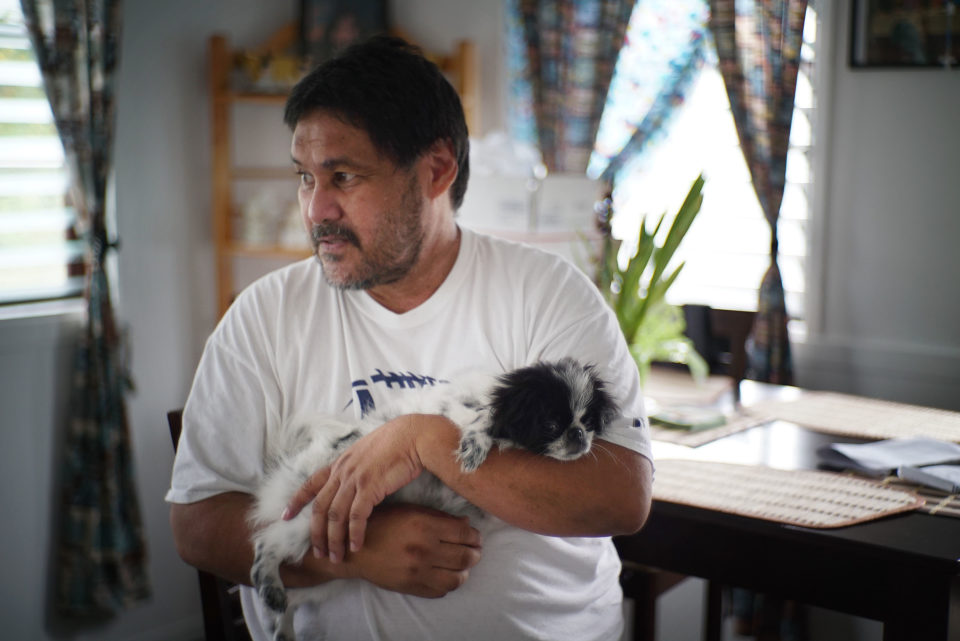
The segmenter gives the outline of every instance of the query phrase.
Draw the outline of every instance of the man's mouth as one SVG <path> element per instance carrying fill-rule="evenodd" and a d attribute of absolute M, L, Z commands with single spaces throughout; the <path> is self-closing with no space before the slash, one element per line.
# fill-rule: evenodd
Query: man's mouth
<path fill-rule="evenodd" d="M 315 226 L 311 231 L 311 235 L 315 248 L 327 252 L 342 250 L 348 246 L 353 245 L 359 248 L 359 243 L 355 235 L 350 230 L 343 228 L 332 229 L 319 226 Z"/>
<path fill-rule="evenodd" d="M 341 248 L 349 244 L 350 244 L 349 240 L 340 236 L 324 236 L 316 240 L 316 244 L 320 247 L 323 247 L 327 249 L 334 249 Z"/>

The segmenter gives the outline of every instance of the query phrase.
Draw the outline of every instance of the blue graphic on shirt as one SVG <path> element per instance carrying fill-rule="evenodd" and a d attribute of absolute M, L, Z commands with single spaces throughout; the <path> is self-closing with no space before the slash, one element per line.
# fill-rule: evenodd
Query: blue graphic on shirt
<path fill-rule="evenodd" d="M 355 401 L 359 404 L 362 416 L 366 415 L 375 408 L 374 393 L 378 386 L 388 389 L 412 389 L 428 387 L 432 387 L 439 383 L 448 383 L 448 381 L 429 376 L 415 374 L 411 372 L 399 373 L 391 371 L 385 372 L 377 367 L 374 374 L 370 375 L 369 379 L 363 378 L 352 381 L 353 399 L 346 405 L 345 409 Z"/>
<path fill-rule="evenodd" d="M 447 384 L 450 380 L 440 379 L 426 375 L 419 375 L 409 371 L 402 373 L 391 371 L 384 372 L 381 368 L 376 368 L 373 374 L 368 377 L 355 380 L 351 383 L 353 397 L 344 407 L 344 412 L 356 401 L 359 405 L 362 418 L 377 407 L 373 396 L 378 386 L 389 390 L 400 389 L 415 389 L 434 386 L 438 384 Z M 648 424 L 646 418 L 632 418 L 630 425 L 635 428 L 644 429 Z"/>

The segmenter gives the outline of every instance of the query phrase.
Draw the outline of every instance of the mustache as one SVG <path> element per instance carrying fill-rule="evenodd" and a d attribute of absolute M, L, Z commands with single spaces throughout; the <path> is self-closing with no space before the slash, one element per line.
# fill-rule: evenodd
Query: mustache
<path fill-rule="evenodd" d="M 322 240 L 331 238 L 348 242 L 360 249 L 360 241 L 356 234 L 348 227 L 334 223 L 321 223 L 312 225 L 310 233 L 312 240 L 315 246 Z"/>

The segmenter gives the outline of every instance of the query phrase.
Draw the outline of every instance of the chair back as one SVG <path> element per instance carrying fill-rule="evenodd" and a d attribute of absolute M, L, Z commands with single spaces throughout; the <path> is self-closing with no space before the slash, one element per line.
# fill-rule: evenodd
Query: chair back
<path fill-rule="evenodd" d="M 180 435 L 182 430 L 182 409 L 177 409 L 167 412 L 167 418 L 169 431 L 174 451 L 175 453 L 178 447 Z"/>
<path fill-rule="evenodd" d="M 711 373 L 730 376 L 738 384 L 745 376 L 747 365 L 746 342 L 753 325 L 756 313 L 751 311 L 717 309 L 702 305 L 684 305 L 683 309 L 687 327 L 686 334 L 691 338 L 698 353 L 707 361 Z"/>

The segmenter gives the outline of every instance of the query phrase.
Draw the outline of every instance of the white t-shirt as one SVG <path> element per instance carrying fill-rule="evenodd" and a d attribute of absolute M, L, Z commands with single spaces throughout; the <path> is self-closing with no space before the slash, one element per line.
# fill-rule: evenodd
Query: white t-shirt
<path fill-rule="evenodd" d="M 242 291 L 208 341 L 183 415 L 183 428 L 167 502 L 192 503 L 228 491 L 252 493 L 262 479 L 265 448 L 290 417 L 309 412 L 359 415 L 361 407 L 415 387 L 453 379 L 464 371 L 502 372 L 539 361 L 570 357 L 595 365 L 624 412 L 602 438 L 650 457 L 649 436 L 637 372 L 615 318 L 592 283 L 576 268 L 552 254 L 462 229 L 460 253 L 448 277 L 430 299 L 405 314 L 392 313 L 362 291 L 340 291 L 325 284 L 318 262 L 310 258 L 269 274 Z M 298 608 L 295 622 L 299 639 L 462 639 L 616 639 L 622 626 L 618 556 L 610 538 L 566 538 L 535 535 L 489 517 L 477 525 L 484 538 L 483 556 L 464 586 L 440 599 L 425 599 L 383 590 L 359 579 L 324 604 Z M 269 639 L 254 590 L 242 588 L 243 609 L 255 641 Z"/>

